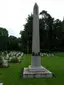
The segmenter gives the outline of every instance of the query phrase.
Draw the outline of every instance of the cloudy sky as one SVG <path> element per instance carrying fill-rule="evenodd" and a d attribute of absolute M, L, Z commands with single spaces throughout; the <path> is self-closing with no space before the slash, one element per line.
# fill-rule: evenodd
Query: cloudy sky
<path fill-rule="evenodd" d="M 23 25 L 26 23 L 26 19 L 30 13 L 31 14 L 33 11 L 33 7 L 35 2 L 37 2 L 37 3 L 39 7 L 39 12 L 43 11 L 41 10 L 45 10 L 50 14 L 52 14 L 50 15 L 56 19 L 59 18 L 57 19 L 63 20 L 64 12 L 64 0 L 0 0 L 0 27 L 4 27 L 8 30 L 9 34 L 9 35 L 13 35 L 17 37 L 20 37 L 19 32 L 24 29 Z"/>

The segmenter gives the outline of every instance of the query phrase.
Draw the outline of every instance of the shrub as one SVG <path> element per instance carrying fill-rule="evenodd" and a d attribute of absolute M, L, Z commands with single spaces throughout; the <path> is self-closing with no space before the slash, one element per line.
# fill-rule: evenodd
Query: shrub
<path fill-rule="evenodd" d="M 13 63 L 18 63 L 19 62 L 17 58 L 12 58 L 10 62 Z"/>

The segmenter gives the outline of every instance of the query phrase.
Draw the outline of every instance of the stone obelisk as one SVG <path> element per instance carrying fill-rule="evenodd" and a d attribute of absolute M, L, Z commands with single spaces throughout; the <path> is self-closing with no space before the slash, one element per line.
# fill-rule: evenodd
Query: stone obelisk
<path fill-rule="evenodd" d="M 33 28 L 32 41 L 32 58 L 31 62 L 32 60 L 31 65 L 33 67 L 40 67 L 40 41 L 39 28 L 39 12 L 38 5 L 35 3 L 33 10 Z"/>
<path fill-rule="evenodd" d="M 45 77 L 52 77 L 52 73 L 44 67 L 42 65 L 41 67 L 40 56 L 40 41 L 39 28 L 39 12 L 38 5 L 35 3 L 33 10 L 33 28 L 32 41 L 32 54 L 31 61 L 31 65 L 29 65 L 29 67 L 24 68 L 23 74 L 23 78 L 27 78 L 27 77 L 31 78 L 36 77 L 36 78 Z"/>

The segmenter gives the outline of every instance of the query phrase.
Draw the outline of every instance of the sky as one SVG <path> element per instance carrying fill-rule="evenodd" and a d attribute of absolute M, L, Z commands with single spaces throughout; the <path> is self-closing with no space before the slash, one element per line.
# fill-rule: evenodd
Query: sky
<path fill-rule="evenodd" d="M 7 29 L 9 34 L 9 35 L 13 35 L 17 37 L 20 37 L 20 30 L 23 30 L 24 28 L 24 26 L 23 26 L 26 22 L 26 20 L 29 14 L 30 15 L 32 12 L 33 14 L 33 7 L 36 1 L 37 5 L 38 3 L 39 8 L 39 12 L 43 11 L 41 10 L 46 10 L 53 18 L 63 20 L 64 14 L 64 0 L 0 0 L 0 27 L 3 27 Z"/>

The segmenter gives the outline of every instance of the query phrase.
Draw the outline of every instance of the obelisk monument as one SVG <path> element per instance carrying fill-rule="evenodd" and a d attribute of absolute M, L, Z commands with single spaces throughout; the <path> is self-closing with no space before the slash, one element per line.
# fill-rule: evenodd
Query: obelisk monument
<path fill-rule="evenodd" d="M 32 41 L 32 52 L 31 61 L 31 65 L 30 65 L 26 68 L 24 68 L 23 74 L 23 78 L 27 78 L 27 77 L 31 78 L 36 77 L 36 78 L 45 77 L 52 77 L 52 73 L 44 67 L 42 65 L 41 67 L 41 63 L 40 60 L 41 62 L 40 57 L 41 59 L 40 54 L 40 40 L 39 27 L 39 9 L 37 4 L 35 3 L 33 10 L 33 28 Z"/>
<path fill-rule="evenodd" d="M 33 34 L 32 39 L 32 61 L 31 59 L 32 62 L 31 63 L 32 67 L 40 67 L 40 41 L 39 28 L 39 12 L 38 5 L 35 3 L 33 10 L 33 32 L 32 36 Z M 35 60 L 36 60 L 36 61 L 35 62 Z"/>

